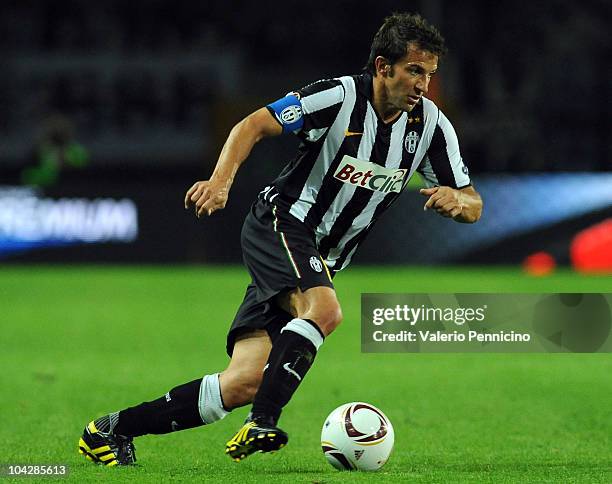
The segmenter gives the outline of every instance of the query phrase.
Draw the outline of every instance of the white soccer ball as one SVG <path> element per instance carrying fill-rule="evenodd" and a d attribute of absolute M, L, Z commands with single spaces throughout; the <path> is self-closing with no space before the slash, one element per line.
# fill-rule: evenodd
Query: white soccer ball
<path fill-rule="evenodd" d="M 332 411 L 325 421 L 321 432 L 321 442 L 323 453 L 330 464 L 340 470 L 350 470 L 373 471 L 380 469 L 388 460 L 394 445 L 394 432 L 392 424 L 382 411 L 370 404 L 362 402 L 354 402 L 344 404 Z"/>

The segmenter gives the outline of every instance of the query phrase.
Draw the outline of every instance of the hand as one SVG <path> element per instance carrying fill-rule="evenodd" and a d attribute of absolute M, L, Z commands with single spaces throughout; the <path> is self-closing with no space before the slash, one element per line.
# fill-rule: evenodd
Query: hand
<path fill-rule="evenodd" d="M 195 211 L 198 218 L 203 214 L 210 216 L 216 211 L 225 208 L 227 201 L 231 183 L 227 181 L 210 179 L 210 180 L 196 182 L 187 192 L 185 198 L 185 209 L 188 209 L 192 204 L 195 205 Z"/>
<path fill-rule="evenodd" d="M 424 210 L 432 208 L 442 216 L 452 218 L 459 216 L 462 212 L 464 208 L 464 203 L 462 191 L 446 186 L 445 186 L 420 189 L 420 193 L 425 196 L 430 196 L 424 206 Z"/>

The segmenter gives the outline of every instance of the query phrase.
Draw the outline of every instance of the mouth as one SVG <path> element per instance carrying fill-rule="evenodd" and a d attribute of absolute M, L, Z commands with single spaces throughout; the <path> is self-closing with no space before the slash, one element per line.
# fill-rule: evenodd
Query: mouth
<path fill-rule="evenodd" d="M 420 96 L 408 96 L 407 100 L 408 104 L 412 105 L 412 106 L 416 105 L 419 101 L 420 100 Z"/>

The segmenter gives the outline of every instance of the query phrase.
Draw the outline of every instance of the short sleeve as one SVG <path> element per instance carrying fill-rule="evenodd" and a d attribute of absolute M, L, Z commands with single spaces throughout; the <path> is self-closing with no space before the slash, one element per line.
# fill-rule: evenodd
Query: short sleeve
<path fill-rule="evenodd" d="M 462 188 L 471 185 L 468 168 L 463 161 L 460 153 L 458 139 L 455 131 L 451 123 L 441 111 L 438 111 L 438 118 L 427 153 L 420 165 L 418 171 L 424 178 L 428 186 L 449 186 L 453 188 Z"/>
<path fill-rule="evenodd" d="M 275 102 L 268 105 L 267 108 L 283 128 L 284 132 L 293 132 L 305 141 L 317 141 L 327 130 L 332 124 L 337 116 L 345 96 L 344 88 L 340 81 L 336 79 L 319 81 L 292 92 Z"/>

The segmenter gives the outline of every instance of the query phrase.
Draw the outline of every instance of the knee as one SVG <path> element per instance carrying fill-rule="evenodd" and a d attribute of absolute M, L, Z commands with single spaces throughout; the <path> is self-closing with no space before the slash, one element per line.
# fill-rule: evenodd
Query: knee
<path fill-rule="evenodd" d="M 220 380 L 221 391 L 224 404 L 227 409 L 237 408 L 251 403 L 261 383 L 262 378 L 262 374 L 251 371 L 237 371 L 227 370 L 221 373 Z"/>
<path fill-rule="evenodd" d="M 330 334 L 339 326 L 342 321 L 343 317 L 342 311 L 339 304 L 331 304 L 321 308 L 314 313 L 311 318 L 319 327 L 326 337 Z"/>

